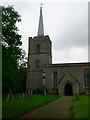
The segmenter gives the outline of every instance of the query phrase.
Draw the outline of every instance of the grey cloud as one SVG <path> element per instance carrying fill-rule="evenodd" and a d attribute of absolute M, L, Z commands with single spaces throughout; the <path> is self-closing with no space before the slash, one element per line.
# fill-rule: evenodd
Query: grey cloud
<path fill-rule="evenodd" d="M 55 45 L 55 49 L 65 49 L 67 47 L 75 47 L 75 46 L 79 47 L 83 47 L 88 45 L 88 35 L 87 26 L 77 27 L 75 30 L 74 27 L 75 29 L 74 25 L 73 28 L 71 30 L 67 31 L 65 33 L 64 32 L 62 36 L 61 34 L 56 37 L 56 41 L 54 41 Z"/>
<path fill-rule="evenodd" d="M 45 30 L 45 35 L 49 35 L 51 40 L 53 44 L 53 59 L 54 63 L 66 62 L 79 61 L 81 60 L 86 61 L 87 46 L 88 42 L 88 37 L 87 33 L 88 29 L 87 22 L 88 17 L 87 14 L 87 7 L 86 3 L 75 3 L 67 4 L 66 2 L 64 3 L 58 2 L 60 3 L 55 2 L 57 3 L 45 3 L 45 5 L 43 7 L 44 26 Z M 37 31 L 39 16 L 39 11 L 40 3 L 26 2 L 24 2 L 16 3 L 14 1 L 13 5 L 14 5 L 16 10 L 21 14 L 22 18 L 22 22 L 19 26 L 21 32 L 19 33 L 22 33 L 23 48 L 28 54 L 28 38 L 29 36 L 33 37 L 33 36 L 37 35 Z M 82 58 L 81 59 L 81 54 L 84 57 Z M 72 55 L 75 54 L 75 56 Z"/>

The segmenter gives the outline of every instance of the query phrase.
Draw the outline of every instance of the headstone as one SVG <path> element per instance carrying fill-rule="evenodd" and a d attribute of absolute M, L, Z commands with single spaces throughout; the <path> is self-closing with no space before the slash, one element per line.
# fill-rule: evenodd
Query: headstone
<path fill-rule="evenodd" d="M 30 88 L 28 91 L 28 95 L 30 95 Z"/>
<path fill-rule="evenodd" d="M 7 101 L 11 100 L 10 99 L 10 94 L 7 94 L 6 102 Z"/>
<path fill-rule="evenodd" d="M 21 94 L 19 92 L 19 97 L 21 100 Z"/>
<path fill-rule="evenodd" d="M 44 88 L 44 95 L 46 95 L 46 90 Z"/>
<path fill-rule="evenodd" d="M 14 94 L 11 94 L 11 100 L 14 100 Z"/>
<path fill-rule="evenodd" d="M 27 93 L 25 91 L 25 96 L 27 96 Z"/>
<path fill-rule="evenodd" d="M 23 92 L 22 95 L 23 99 L 25 96 Z"/>

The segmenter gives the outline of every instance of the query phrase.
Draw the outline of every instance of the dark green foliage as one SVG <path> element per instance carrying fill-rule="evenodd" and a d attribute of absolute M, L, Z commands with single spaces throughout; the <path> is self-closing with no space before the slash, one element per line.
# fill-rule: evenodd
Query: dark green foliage
<path fill-rule="evenodd" d="M 32 94 L 35 94 L 44 95 L 44 89 L 36 88 L 35 90 L 34 88 Z M 46 93 L 47 95 L 48 93 L 48 89 L 45 89 Z"/>
<path fill-rule="evenodd" d="M 16 22 L 19 21 L 17 22 L 21 21 L 20 16 L 18 13 L 18 12 L 15 11 L 13 7 L 14 6 L 10 6 L 6 7 L 2 7 L 2 37 L 3 41 L 7 43 L 9 48 L 12 48 L 10 50 L 15 48 L 16 50 L 16 46 L 19 46 L 23 43 L 19 40 L 21 39 L 21 35 L 20 35 L 17 33 L 18 29 L 16 26 Z M 17 47 L 17 49 L 18 53 L 20 50 L 21 49 Z M 15 53 L 14 52 L 17 52 L 15 51 L 14 50 L 13 53 L 15 56 Z M 10 52 L 11 53 L 12 55 L 12 52 Z"/>
<path fill-rule="evenodd" d="M 14 6 L 10 6 L 6 7 L 2 7 L 2 87 L 4 92 L 9 92 L 10 90 L 14 92 L 19 88 L 20 90 L 24 86 L 21 84 L 25 84 L 26 70 L 26 66 L 23 67 L 19 65 L 21 60 L 24 58 L 23 50 L 19 47 L 22 45 L 21 39 L 21 35 L 18 34 L 18 29 L 16 25 L 16 23 L 21 21 L 20 15 L 18 13 L 13 7 Z"/>

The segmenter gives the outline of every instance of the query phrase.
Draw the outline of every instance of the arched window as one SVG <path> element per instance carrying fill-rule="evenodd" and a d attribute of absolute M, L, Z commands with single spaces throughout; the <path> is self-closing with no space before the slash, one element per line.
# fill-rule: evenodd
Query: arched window
<path fill-rule="evenodd" d="M 39 53 L 40 53 L 40 45 L 38 43 L 36 46 L 36 52 Z"/>
<path fill-rule="evenodd" d="M 84 74 L 85 86 L 86 87 L 90 87 L 90 69 L 85 69 Z"/>
<path fill-rule="evenodd" d="M 38 58 L 35 62 L 36 69 L 39 69 L 40 67 L 40 60 Z"/>
<path fill-rule="evenodd" d="M 57 87 L 57 71 L 56 71 L 54 72 L 53 73 L 53 87 Z"/>

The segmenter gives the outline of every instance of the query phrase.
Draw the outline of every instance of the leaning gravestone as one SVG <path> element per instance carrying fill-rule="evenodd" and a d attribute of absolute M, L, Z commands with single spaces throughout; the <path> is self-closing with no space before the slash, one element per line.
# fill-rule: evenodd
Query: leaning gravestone
<path fill-rule="evenodd" d="M 7 94 L 6 102 L 7 100 L 7 103 L 10 99 L 10 94 Z"/>
<path fill-rule="evenodd" d="M 11 100 L 14 100 L 15 96 L 14 98 L 14 94 L 11 94 Z"/>
<path fill-rule="evenodd" d="M 30 88 L 28 91 L 28 95 L 30 95 Z"/>
<path fill-rule="evenodd" d="M 19 92 L 19 97 L 21 100 L 21 94 Z"/>
<path fill-rule="evenodd" d="M 23 99 L 25 96 L 23 92 L 22 95 Z"/>
<path fill-rule="evenodd" d="M 44 95 L 46 95 L 46 90 L 44 88 Z"/>
<path fill-rule="evenodd" d="M 27 93 L 25 91 L 25 96 L 27 96 Z"/>

